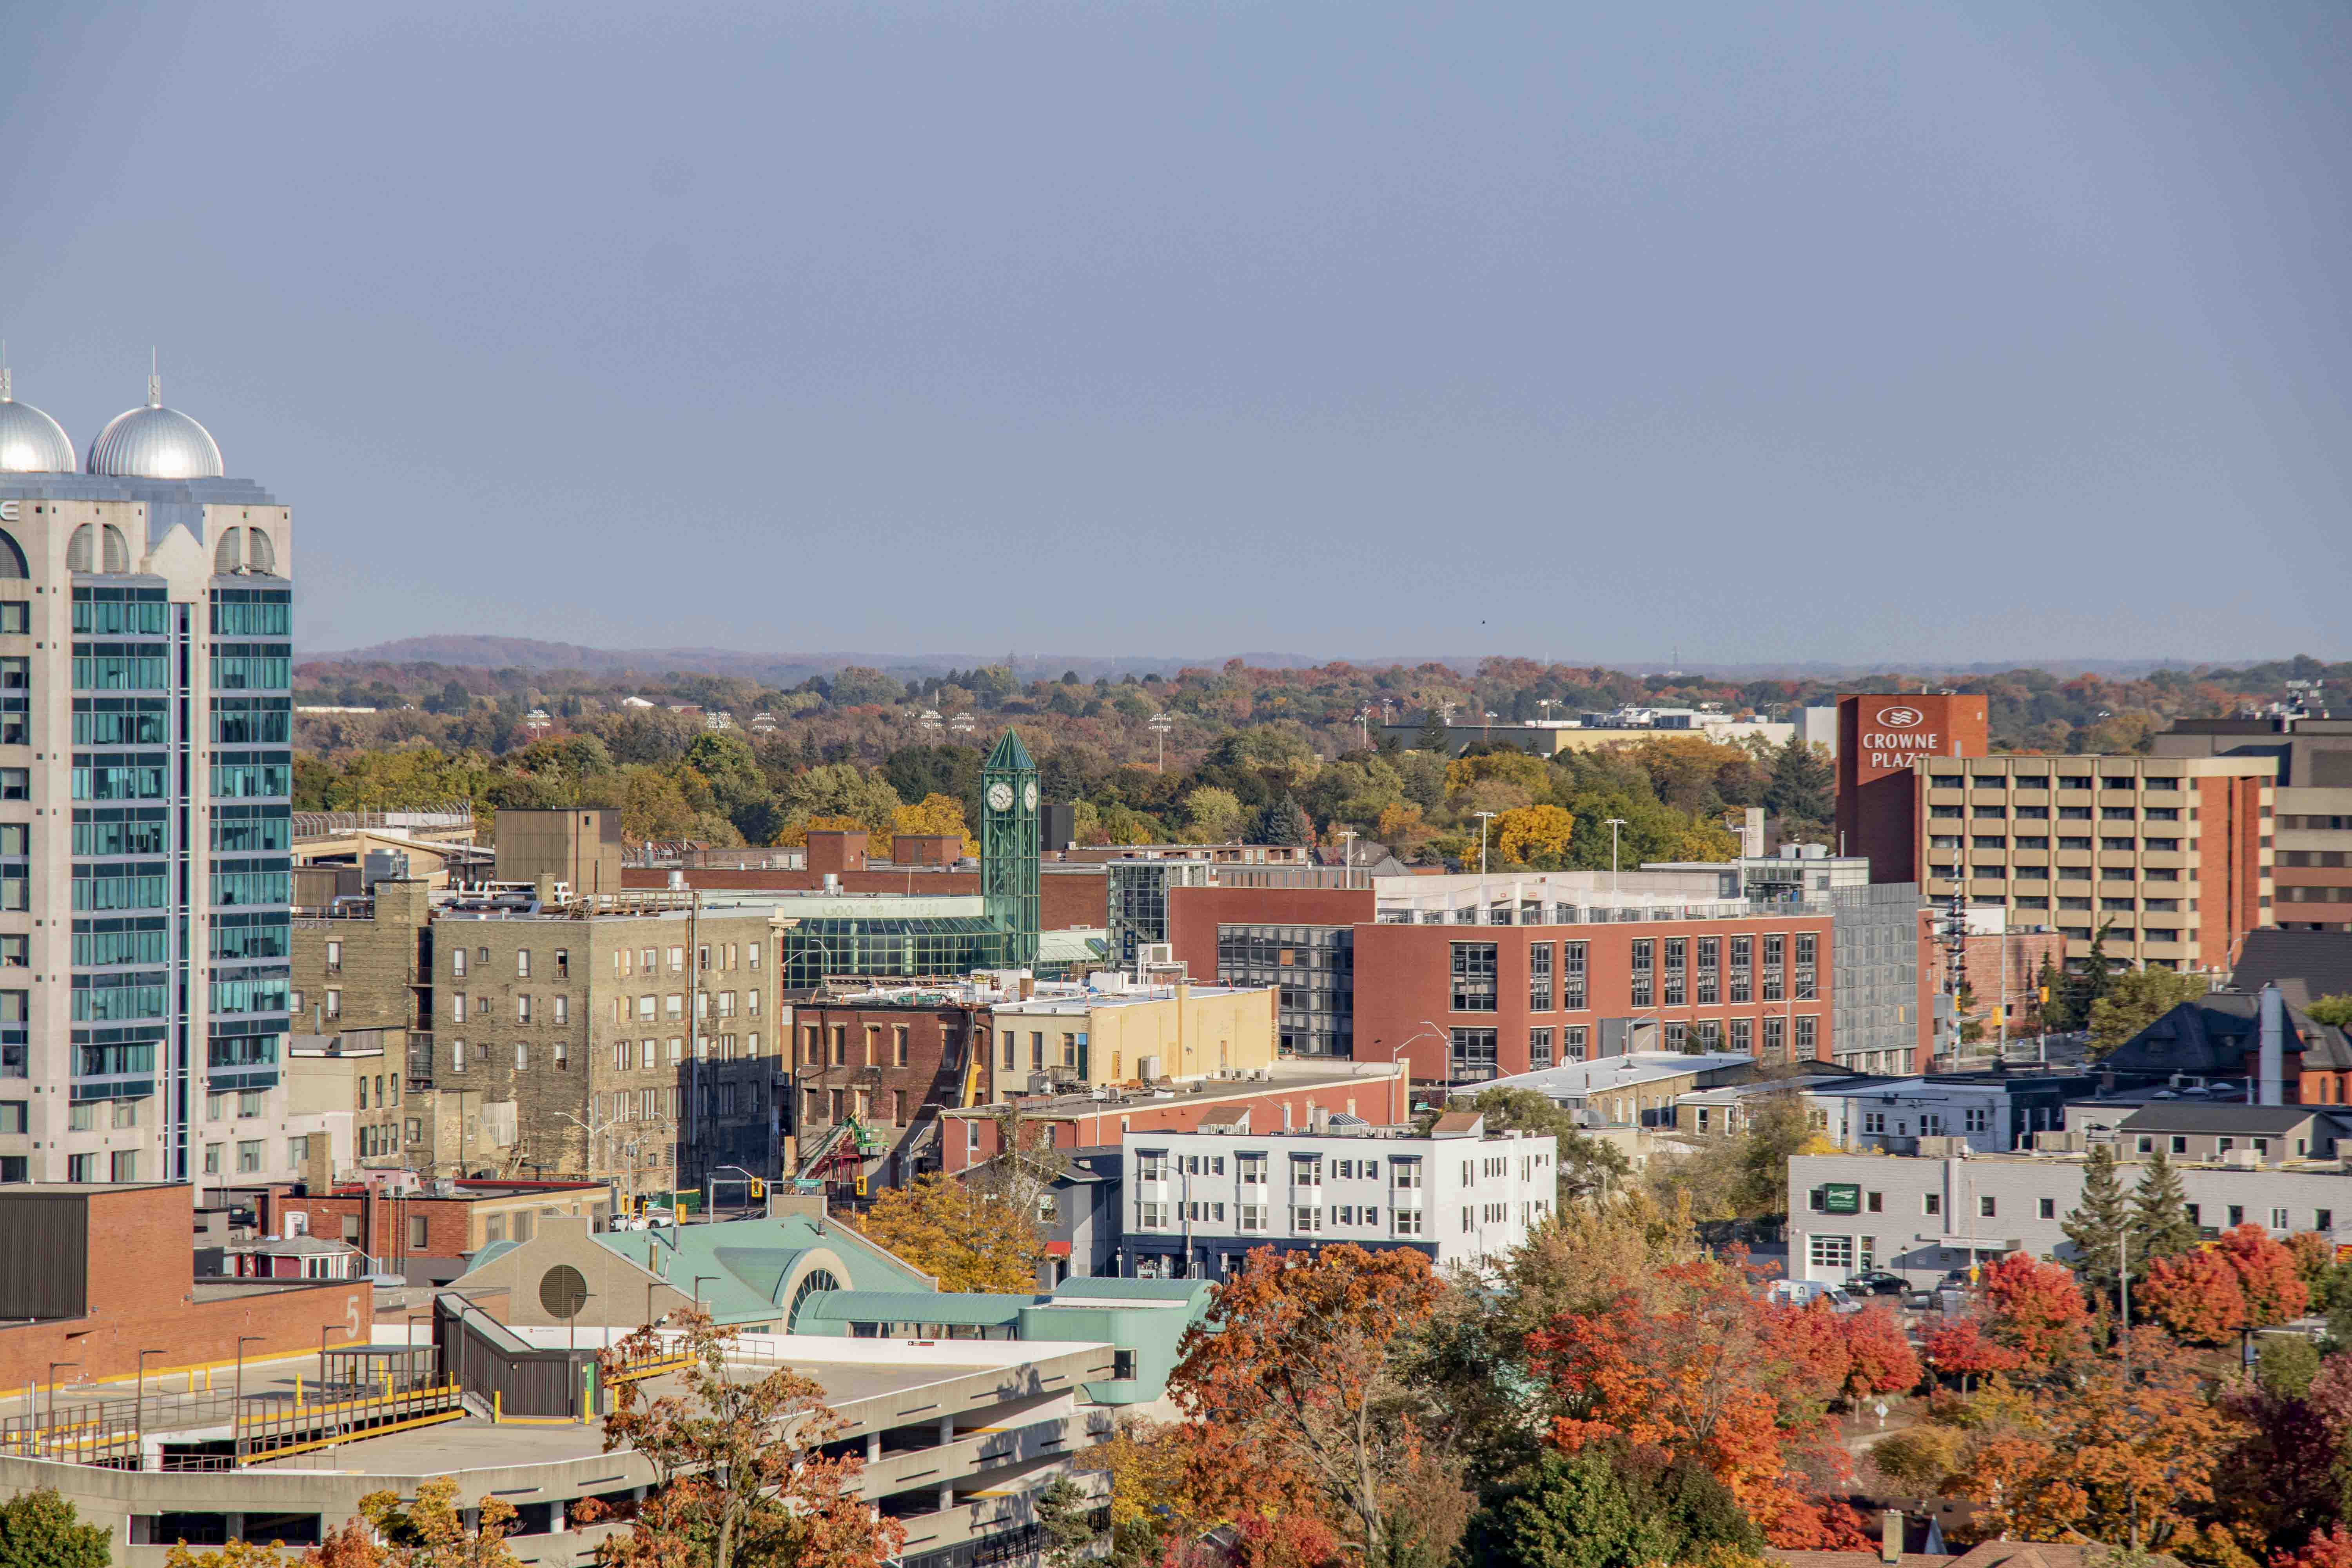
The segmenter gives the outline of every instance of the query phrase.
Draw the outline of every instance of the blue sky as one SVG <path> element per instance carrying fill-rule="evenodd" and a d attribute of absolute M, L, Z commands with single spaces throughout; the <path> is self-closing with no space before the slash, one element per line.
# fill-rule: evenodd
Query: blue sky
<path fill-rule="evenodd" d="M 9 7 L 0 18 L 0 320 L 19 391 L 82 440 L 141 394 L 150 344 L 162 350 L 167 399 L 211 426 L 230 463 L 295 506 L 306 648 L 461 629 L 625 647 L 1371 655 L 1440 650 L 1623 662 L 2241 657 L 2352 651 L 2343 610 L 2352 570 L 2352 320 L 2347 310 L 2352 14 L 2340 6 L 1711 6 L 869 4 L 783 5 Z"/>

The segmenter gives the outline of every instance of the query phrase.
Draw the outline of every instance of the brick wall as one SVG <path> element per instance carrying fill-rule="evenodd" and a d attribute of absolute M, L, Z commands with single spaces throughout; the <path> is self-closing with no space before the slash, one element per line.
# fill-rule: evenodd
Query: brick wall
<path fill-rule="evenodd" d="M 0 1327 L 0 1387 L 17 1389 L 47 1379 L 51 1361 L 79 1361 L 80 1366 L 60 1375 L 80 1381 L 135 1373 L 140 1349 L 161 1348 L 164 1356 L 149 1358 L 150 1368 L 232 1361 L 239 1335 L 260 1335 L 261 1343 L 246 1348 L 248 1356 L 315 1349 L 324 1326 L 340 1341 L 365 1335 L 373 1317 L 371 1287 L 340 1282 L 247 1293 L 213 1300 L 194 1300 L 192 1193 L 184 1184 L 93 1191 L 89 1198 L 88 1311 L 81 1318 Z"/>
<path fill-rule="evenodd" d="M 1349 925 L 1372 922 L 1377 902 L 1371 889 L 1183 887 L 1169 889 L 1169 936 L 1173 958 L 1187 964 L 1190 978 L 1213 983 L 1217 977 L 1218 927 L 1221 923 Z"/>
<path fill-rule="evenodd" d="M 1230 1121 L 1247 1110 L 1253 1129 L 1263 1131 L 1307 1126 L 1313 1109 L 1358 1116 L 1378 1124 L 1394 1124 L 1410 1120 L 1409 1091 L 1404 1079 L 1366 1075 L 1248 1096 L 1191 1097 L 1105 1104 L 1101 1110 L 1038 1120 L 1052 1128 L 1055 1148 L 1118 1143 L 1124 1132 L 1190 1131 L 1207 1121 Z M 987 1117 L 950 1117 L 945 1121 L 943 1148 L 946 1169 L 952 1173 L 986 1161 L 997 1152 L 997 1125 Z"/>
<path fill-rule="evenodd" d="M 299 1213 L 307 1216 L 310 1235 L 350 1240 L 372 1255 L 381 1257 L 452 1258 L 476 1251 L 488 1239 L 484 1222 L 491 1215 L 537 1214 L 549 1206 L 562 1212 L 604 1213 L 607 1206 L 605 1187 L 551 1187 L 544 1194 L 497 1197 L 367 1196 L 353 1192 L 318 1196 L 285 1195 L 269 1204 L 268 1227 L 273 1234 L 283 1234 L 285 1215 Z M 347 1217 L 360 1220 L 358 1236 L 347 1237 L 342 1227 Z M 422 1244 L 414 1240 L 415 1226 L 420 1219 L 425 1227 Z"/>
<path fill-rule="evenodd" d="M 884 1183 L 899 1184 L 914 1174 L 903 1154 L 918 1125 L 938 1110 L 960 1104 L 973 1032 L 989 1027 L 986 1009 L 862 1007 L 799 1003 L 794 1008 L 793 1088 L 796 1131 L 803 1150 L 836 1121 L 835 1109 L 882 1128 L 890 1142 L 889 1152 L 870 1172 Z M 839 1029 L 845 1061 L 836 1067 L 831 1058 L 835 1031 Z M 906 1065 L 898 1065 L 897 1043 L 905 1031 Z"/>
<path fill-rule="evenodd" d="M 291 985 L 303 998 L 292 1026 L 296 1033 L 334 1032 L 339 1028 L 431 1028 L 431 1021 L 421 1014 L 416 982 L 428 978 L 419 971 L 425 921 L 423 882 L 381 882 L 377 884 L 375 918 L 296 918 L 292 933 Z M 339 993 L 340 1019 L 325 1016 L 327 992 Z M 340 963 L 330 965 L 330 944 L 339 952 Z"/>

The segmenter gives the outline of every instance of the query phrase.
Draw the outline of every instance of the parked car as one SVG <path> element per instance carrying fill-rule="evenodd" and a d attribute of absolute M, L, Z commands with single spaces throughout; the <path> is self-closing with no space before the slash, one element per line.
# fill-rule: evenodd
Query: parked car
<path fill-rule="evenodd" d="M 1851 1294 L 1861 1296 L 1900 1296 L 1909 1291 L 1910 1286 L 1903 1277 L 1883 1270 L 1872 1270 L 1855 1274 L 1844 1282 L 1843 1289 Z"/>

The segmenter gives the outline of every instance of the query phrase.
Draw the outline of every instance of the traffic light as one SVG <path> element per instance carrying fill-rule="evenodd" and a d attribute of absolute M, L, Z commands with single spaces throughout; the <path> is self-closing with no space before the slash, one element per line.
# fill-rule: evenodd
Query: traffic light
<path fill-rule="evenodd" d="M 854 1190 L 855 1195 L 861 1197 L 867 1195 L 867 1177 L 861 1173 L 855 1178 Z"/>
<path fill-rule="evenodd" d="M 765 1198 L 765 1183 L 761 1179 L 754 1178 L 749 1182 L 749 1192 L 751 1198 L 756 1200 Z"/>

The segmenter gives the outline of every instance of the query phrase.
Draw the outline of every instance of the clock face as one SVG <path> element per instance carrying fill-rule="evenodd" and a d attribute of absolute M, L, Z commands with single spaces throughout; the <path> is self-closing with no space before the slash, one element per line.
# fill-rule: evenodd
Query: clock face
<path fill-rule="evenodd" d="M 1014 795 L 1010 784 L 1000 781 L 990 785 L 987 794 L 988 804 L 993 809 L 1000 812 L 1011 809 Z"/>
<path fill-rule="evenodd" d="M 1034 810 L 1038 802 L 1038 790 L 1035 783 L 1032 780 L 1024 786 L 1024 805 L 1026 809 Z"/>

